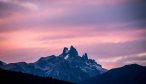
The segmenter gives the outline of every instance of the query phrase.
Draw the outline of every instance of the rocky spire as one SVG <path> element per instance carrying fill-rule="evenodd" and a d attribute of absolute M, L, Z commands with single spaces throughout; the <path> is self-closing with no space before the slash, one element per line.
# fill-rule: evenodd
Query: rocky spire
<path fill-rule="evenodd" d="M 65 57 L 69 52 L 68 48 L 66 47 L 65 46 L 60 56 L 63 57 Z"/>
<path fill-rule="evenodd" d="M 69 51 L 67 47 L 64 47 L 62 54 L 64 54 L 64 55 L 68 53 Z"/>
<path fill-rule="evenodd" d="M 83 53 L 82 59 L 87 60 L 88 60 L 88 56 L 86 52 L 84 55 Z"/>
<path fill-rule="evenodd" d="M 78 53 L 76 49 L 72 46 L 71 45 L 69 52 L 69 56 L 72 57 L 78 56 Z"/>

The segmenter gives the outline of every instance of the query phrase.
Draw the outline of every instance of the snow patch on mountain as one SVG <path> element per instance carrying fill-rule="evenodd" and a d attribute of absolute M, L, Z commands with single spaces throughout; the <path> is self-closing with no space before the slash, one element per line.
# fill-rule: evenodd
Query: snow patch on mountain
<path fill-rule="evenodd" d="M 64 57 L 64 59 L 68 59 L 69 55 L 68 55 Z"/>

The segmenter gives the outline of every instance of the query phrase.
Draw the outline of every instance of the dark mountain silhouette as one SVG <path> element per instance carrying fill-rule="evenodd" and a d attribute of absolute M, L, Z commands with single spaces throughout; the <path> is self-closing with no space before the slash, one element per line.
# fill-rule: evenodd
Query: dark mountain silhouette
<path fill-rule="evenodd" d="M 0 62 L 0 66 L 6 65 L 7 64 L 1 61 Z"/>
<path fill-rule="evenodd" d="M 146 67 L 141 66 L 136 64 L 130 64 L 132 65 L 127 65 L 123 67 L 119 68 L 112 69 L 108 71 L 107 72 L 97 76 L 93 77 L 88 80 L 81 82 L 79 83 L 84 84 L 146 84 Z"/>
<path fill-rule="evenodd" d="M 59 56 L 51 55 L 53 56 L 43 57 L 41 58 L 37 61 L 33 63 L 28 63 L 22 62 L 6 64 L 2 62 L 1 63 L 0 67 L 3 69 L 8 70 L 20 72 L 27 73 L 44 77 L 52 77 L 57 79 L 62 80 L 73 82 L 77 82 L 85 80 L 91 78 L 89 77 L 94 77 L 95 75 L 99 75 L 107 71 L 108 70 L 103 69 L 101 65 L 96 63 L 95 60 L 89 59 L 87 54 L 86 52 L 83 56 L 79 56 L 78 51 L 72 45 L 69 49 L 65 47 L 62 52 Z"/>
<path fill-rule="evenodd" d="M 36 76 L 29 74 L 18 72 L 4 70 L 0 69 L 0 84 L 71 84 L 71 83 L 55 79 L 49 77 L 45 78 L 37 76 Z"/>

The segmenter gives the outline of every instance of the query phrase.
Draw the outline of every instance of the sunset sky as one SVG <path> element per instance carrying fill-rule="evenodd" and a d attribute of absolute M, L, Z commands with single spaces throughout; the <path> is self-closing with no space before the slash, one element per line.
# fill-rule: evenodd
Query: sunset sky
<path fill-rule="evenodd" d="M 0 0 L 0 60 L 8 63 L 24 61 L 29 62 L 33 62 L 37 60 L 41 57 L 45 57 L 54 54 L 59 55 L 64 47 L 69 47 L 72 45 L 77 48 L 81 57 L 85 52 L 89 54 L 89 58 L 95 59 L 99 63 L 105 68 L 109 69 L 125 65 L 126 64 L 137 63 L 146 66 L 146 0 Z"/>

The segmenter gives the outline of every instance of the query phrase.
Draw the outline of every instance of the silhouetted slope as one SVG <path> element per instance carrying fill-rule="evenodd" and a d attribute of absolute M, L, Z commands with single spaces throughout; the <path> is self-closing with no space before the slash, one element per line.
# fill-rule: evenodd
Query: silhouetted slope
<path fill-rule="evenodd" d="M 49 77 L 45 78 L 32 75 L 19 72 L 9 71 L 0 69 L 0 84 L 69 84 L 71 83 L 67 82 L 55 79 Z"/>
<path fill-rule="evenodd" d="M 131 64 L 133 65 L 127 65 L 123 67 L 110 70 L 103 74 L 102 75 L 96 76 L 86 81 L 80 83 L 85 84 L 146 84 L 146 67 L 141 66 L 136 64 Z"/>

